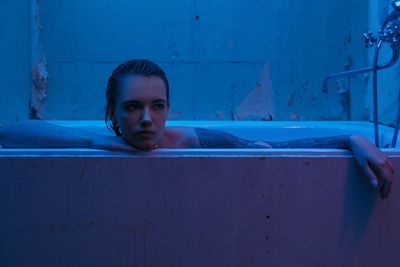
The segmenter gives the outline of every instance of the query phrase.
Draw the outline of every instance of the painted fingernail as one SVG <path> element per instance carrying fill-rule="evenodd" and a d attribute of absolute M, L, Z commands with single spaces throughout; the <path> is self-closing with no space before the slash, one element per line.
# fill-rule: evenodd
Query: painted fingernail
<path fill-rule="evenodd" d="M 377 187 L 378 183 L 376 179 L 370 179 L 370 182 L 373 187 Z"/>

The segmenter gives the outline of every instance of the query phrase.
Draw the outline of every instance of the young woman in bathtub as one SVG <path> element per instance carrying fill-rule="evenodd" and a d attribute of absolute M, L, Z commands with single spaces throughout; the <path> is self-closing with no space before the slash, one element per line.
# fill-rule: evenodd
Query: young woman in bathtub
<path fill-rule="evenodd" d="M 109 78 L 106 90 L 106 97 L 107 101 L 105 118 L 107 126 L 113 130 L 116 136 L 106 136 L 53 125 L 40 121 L 27 121 L 13 124 L 0 130 L 0 145 L 7 147 L 86 147 L 98 149 L 131 151 L 140 150 L 153 150 L 159 148 L 338 148 L 351 149 L 359 165 L 374 187 L 379 187 L 381 197 L 386 198 L 390 193 L 393 176 L 393 166 L 386 156 L 366 139 L 361 136 L 353 135 L 336 136 L 327 138 L 313 138 L 283 142 L 254 141 L 241 139 L 225 132 L 191 127 L 164 127 L 169 110 L 169 85 L 164 71 L 156 64 L 147 60 L 131 60 L 116 67 Z"/>

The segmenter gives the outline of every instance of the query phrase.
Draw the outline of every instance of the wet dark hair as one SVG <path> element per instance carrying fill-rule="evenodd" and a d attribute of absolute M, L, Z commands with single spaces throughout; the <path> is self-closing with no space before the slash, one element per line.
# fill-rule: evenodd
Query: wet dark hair
<path fill-rule="evenodd" d="M 118 92 L 122 82 L 122 79 L 129 75 L 142 75 L 147 77 L 151 76 L 155 76 L 160 78 L 164 81 L 166 88 L 166 98 L 169 103 L 169 84 L 165 72 L 155 63 L 151 61 L 142 59 L 136 59 L 134 60 L 130 60 L 119 65 L 113 70 L 111 75 L 108 80 L 106 91 L 106 106 L 105 121 L 107 128 L 113 131 L 118 136 L 122 135 L 121 131 L 117 122 L 111 120 L 110 109 L 115 109 Z"/>

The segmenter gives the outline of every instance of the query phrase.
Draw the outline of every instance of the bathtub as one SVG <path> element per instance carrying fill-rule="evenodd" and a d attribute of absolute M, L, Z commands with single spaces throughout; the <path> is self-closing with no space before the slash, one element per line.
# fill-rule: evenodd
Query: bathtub
<path fill-rule="evenodd" d="M 397 251 L 400 245 L 400 183 L 395 178 L 391 195 L 388 200 L 381 201 L 375 189 L 371 188 L 356 163 L 350 151 L 335 149 L 161 149 L 151 152 L 126 153 L 87 149 L 0 149 L 0 223 L 0 266 L 400 266 L 400 255 Z M 274 141 L 354 133 L 363 135 L 373 141 L 373 124 L 366 122 L 249 122 L 169 121 L 168 126 L 181 125 L 195 126 L 224 130 L 243 138 Z M 101 121 L 57 121 L 52 123 L 111 135 Z M 397 174 L 400 170 L 399 149 L 382 149 L 393 162 Z M 381 126 L 381 144 L 390 143 L 392 128 Z"/>

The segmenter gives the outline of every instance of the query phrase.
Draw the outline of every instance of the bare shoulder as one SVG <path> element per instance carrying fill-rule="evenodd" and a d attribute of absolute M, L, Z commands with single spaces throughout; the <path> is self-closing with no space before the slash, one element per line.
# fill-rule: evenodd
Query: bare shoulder
<path fill-rule="evenodd" d="M 174 126 L 172 127 L 167 127 L 165 130 L 166 141 L 166 145 L 164 145 L 164 147 L 175 148 L 199 148 L 201 147 L 196 133 L 195 130 L 197 128 L 193 127 L 178 126 Z"/>

